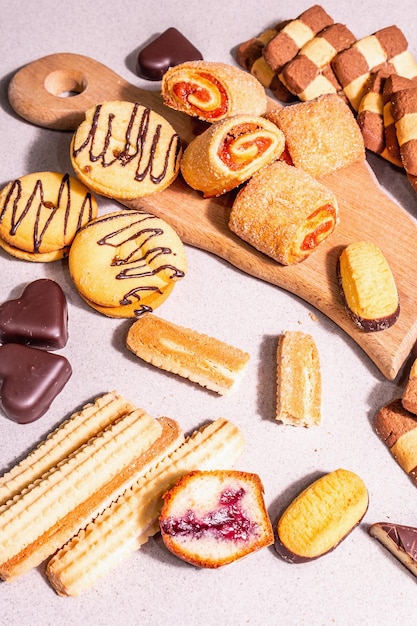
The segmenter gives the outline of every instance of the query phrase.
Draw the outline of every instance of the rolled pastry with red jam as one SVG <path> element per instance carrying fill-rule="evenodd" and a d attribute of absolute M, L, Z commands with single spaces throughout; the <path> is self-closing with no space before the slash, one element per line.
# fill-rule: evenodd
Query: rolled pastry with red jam
<path fill-rule="evenodd" d="M 190 61 L 178 65 L 169 69 L 163 77 L 161 87 L 164 104 L 171 108 L 208 122 L 213 122 L 237 114 L 244 114 L 263 115 L 267 108 L 267 96 L 264 88 L 255 77 L 241 69 L 224 63 L 204 61 Z"/>
<path fill-rule="evenodd" d="M 330 190 L 304 171 L 281 161 L 276 161 L 266 166 L 251 178 L 239 192 L 233 204 L 229 221 L 229 227 L 234 233 L 260 251 L 284 265 L 293 265 L 306 259 L 334 230 L 338 221 L 338 206 L 336 198 Z"/>
<path fill-rule="evenodd" d="M 348 314 L 359 329 L 368 332 L 373 332 L 388 329 L 397 321 L 400 311 L 399 298 L 395 280 L 389 265 L 381 250 L 373 242 L 359 241 L 350 243 L 341 253 L 337 266 L 337 274 L 343 300 Z"/>
<path fill-rule="evenodd" d="M 237 115 L 212 124 L 208 129 L 194 139 L 185 150 L 181 163 L 181 172 L 185 180 L 192 188 L 203 192 L 204 197 L 210 197 L 217 196 L 229 191 L 248 179 L 260 169 L 272 161 L 278 159 L 284 151 L 285 139 L 283 132 L 273 123 L 261 117 L 246 115 Z"/>

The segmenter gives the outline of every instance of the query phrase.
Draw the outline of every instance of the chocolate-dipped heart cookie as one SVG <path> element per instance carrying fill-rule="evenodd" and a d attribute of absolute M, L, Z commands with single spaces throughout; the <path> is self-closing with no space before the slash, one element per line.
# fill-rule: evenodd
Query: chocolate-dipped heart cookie
<path fill-rule="evenodd" d="M 68 338 L 68 317 L 66 297 L 62 289 L 55 281 L 48 279 L 38 279 L 27 285 L 22 294 L 19 298 L 7 301 L 0 306 L 0 342 L 4 344 L 11 342 L 41 348 L 45 350 L 57 350 L 62 348 L 66 345 Z"/>
<path fill-rule="evenodd" d="M 49 408 L 52 402 L 68 381 L 72 373 L 72 368 L 65 357 L 35 348 L 14 343 L 10 343 L 0 346 L 0 406 L 6 415 L 12 420 L 21 424 L 32 422 L 41 417 Z"/>

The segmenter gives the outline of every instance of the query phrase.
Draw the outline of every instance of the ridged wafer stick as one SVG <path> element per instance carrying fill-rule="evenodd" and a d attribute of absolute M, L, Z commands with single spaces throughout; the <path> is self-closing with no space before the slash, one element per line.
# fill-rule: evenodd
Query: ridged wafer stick
<path fill-rule="evenodd" d="M 141 479 L 65 546 L 51 558 L 47 567 L 47 576 L 59 595 L 78 595 L 90 588 L 99 579 L 129 556 L 159 530 L 158 519 L 163 502 L 162 496 L 176 481 L 179 477 L 195 469 L 209 470 L 219 468 L 230 469 L 244 450 L 245 442 L 243 436 L 237 427 L 223 418 L 219 419 L 195 432 L 184 444 Z"/>
<path fill-rule="evenodd" d="M 104 509 L 138 478 L 140 471 L 145 472 L 149 469 L 151 460 L 148 449 L 161 436 L 162 424 L 148 415 L 140 408 L 121 418 L 48 472 L 34 486 L 15 498 L 13 502 L 0 516 L 0 578 L 10 580 L 36 566 L 53 553 Z"/>
<path fill-rule="evenodd" d="M 99 397 L 92 403 L 87 404 L 79 411 L 73 414 L 53 431 L 32 451 L 20 462 L 0 477 L 0 512 L 4 510 L 6 501 L 10 499 L 41 476 L 103 429 L 123 415 L 134 410 L 134 404 L 122 397 L 118 392 L 114 391 Z"/>

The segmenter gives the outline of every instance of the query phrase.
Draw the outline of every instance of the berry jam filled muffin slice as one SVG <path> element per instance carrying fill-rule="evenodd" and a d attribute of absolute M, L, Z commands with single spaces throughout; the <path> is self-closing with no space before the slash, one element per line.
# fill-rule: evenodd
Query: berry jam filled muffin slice
<path fill-rule="evenodd" d="M 165 546 L 178 557 L 198 567 L 217 568 L 235 561 L 273 543 L 273 531 L 263 498 L 263 486 L 258 475 L 234 470 L 216 470 L 212 471 L 195 471 L 183 476 L 164 497 L 164 503 L 160 517 L 160 528 Z"/>

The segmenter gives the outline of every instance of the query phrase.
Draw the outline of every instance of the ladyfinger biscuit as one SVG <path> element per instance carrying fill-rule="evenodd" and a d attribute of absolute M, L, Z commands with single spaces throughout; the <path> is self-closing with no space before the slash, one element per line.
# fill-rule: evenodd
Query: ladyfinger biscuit
<path fill-rule="evenodd" d="M 408 175 L 417 176 L 417 85 L 413 88 L 401 89 L 393 93 L 391 97 L 391 111 L 395 126 L 397 139 L 400 148 L 401 160 Z"/>
<path fill-rule="evenodd" d="M 410 370 L 408 380 L 406 385 L 403 391 L 402 398 L 402 403 L 404 408 L 415 415 L 417 415 L 417 358 L 413 363 L 413 364 Z"/>
<path fill-rule="evenodd" d="M 417 75 L 417 64 L 408 49 L 408 43 L 402 31 L 396 26 L 392 25 L 377 31 L 371 35 L 358 40 L 345 50 L 337 54 L 332 63 L 334 72 L 354 110 L 357 111 L 365 90 L 367 81 L 371 72 L 388 63 L 393 73 L 410 78 Z"/>
<path fill-rule="evenodd" d="M 277 525 L 277 538 L 275 546 L 277 552 L 286 561 L 292 563 L 304 563 L 318 558 L 333 550 L 347 537 L 363 518 L 368 508 L 369 499 L 367 489 L 362 479 L 355 473 L 349 470 L 338 469 L 323 476 L 303 490 L 287 508 L 281 516 Z"/>
<path fill-rule="evenodd" d="M 401 467 L 410 477 L 417 484 L 417 417 L 406 409 L 403 405 L 401 398 L 398 398 L 381 407 L 376 414 L 374 420 L 374 427 L 377 434 L 389 449 L 392 455 Z"/>
<path fill-rule="evenodd" d="M 321 374 L 319 354 L 313 336 L 299 331 L 287 331 L 279 337 L 277 352 L 277 396 L 276 419 L 286 424 L 308 427 L 321 424 Z"/>
<path fill-rule="evenodd" d="M 227 469 L 233 466 L 244 450 L 245 442 L 243 435 L 235 425 L 222 418 L 220 418 L 196 431 L 184 443 L 141 478 L 115 502 L 51 558 L 47 566 L 46 574 L 58 594 L 73 596 L 81 594 L 91 587 L 103 576 L 126 559 L 159 530 L 158 518 L 163 504 L 163 496 L 176 482 L 179 478 L 196 469 L 209 470 L 221 467 Z"/>
<path fill-rule="evenodd" d="M 303 46 L 323 29 L 333 23 L 333 20 L 320 5 L 314 5 L 303 12 L 296 18 L 289 21 L 264 47 L 263 54 L 268 64 L 273 70 L 279 74 L 284 65 L 296 56 Z"/>
<path fill-rule="evenodd" d="M 303 170 L 315 178 L 319 178 L 353 163 L 365 159 L 365 151 L 363 138 L 350 108 L 342 98 L 335 94 L 325 94 L 309 102 L 296 103 L 268 113 L 267 118 L 275 123 L 284 133 L 286 145 L 286 150 L 285 154 L 295 166 Z"/>
<path fill-rule="evenodd" d="M 86 185 L 97 193 L 107 197 L 122 200 L 144 197 L 168 187 L 178 175 L 182 146 L 180 138 L 171 125 L 165 118 L 149 108 L 136 103 L 121 101 L 105 101 L 87 110 L 84 121 L 77 128 L 72 139 L 70 149 L 71 162 L 78 178 Z"/>
<path fill-rule="evenodd" d="M 85 224 L 97 215 L 98 207 L 97 202 L 87 186 L 83 185 L 77 178 L 57 172 L 37 172 L 28 174 L 10 182 L 0 193 L 0 246 L 17 258 L 37 262 L 49 262 L 65 257 L 76 233 Z"/>
<path fill-rule="evenodd" d="M 122 416 L 134 410 L 133 404 L 124 398 L 115 390 L 98 398 L 93 402 L 85 405 L 81 410 L 74 413 L 53 431 L 31 452 L 20 462 L 0 477 L 0 512 L 10 504 L 9 500 L 40 478 L 42 475 L 61 462 L 90 439 Z"/>
<path fill-rule="evenodd" d="M 417 528 L 411 526 L 387 522 L 378 522 L 371 525 L 368 530 L 369 534 L 380 542 L 395 557 L 406 567 L 407 567 L 414 576 L 417 576 Z"/>
<path fill-rule="evenodd" d="M 398 292 L 393 274 L 387 260 L 381 250 L 373 242 L 359 241 L 350 243 L 341 253 L 336 268 L 341 294 L 347 313 L 358 328 L 366 332 L 373 332 L 387 330 L 396 322 L 400 314 L 400 306 Z"/>
<path fill-rule="evenodd" d="M 267 29 L 258 35 L 240 44 L 237 49 L 236 55 L 236 59 L 239 65 L 256 77 L 265 88 L 270 90 L 275 97 L 279 100 L 286 103 L 295 100 L 295 96 L 284 85 L 277 74 L 268 64 L 263 54 L 263 50 L 266 44 L 281 30 L 288 24 L 288 20 L 278 24 L 272 28 Z"/>
<path fill-rule="evenodd" d="M 52 554 L 133 483 L 138 474 L 149 461 L 147 454 L 149 447 L 161 436 L 162 424 L 142 411 L 138 409 L 123 416 L 55 466 L 15 498 L 0 515 L 0 578 L 10 580 L 38 565 L 46 558 Z"/>
<path fill-rule="evenodd" d="M 305 171 L 282 161 L 275 161 L 253 176 L 239 192 L 233 204 L 229 220 L 229 228 L 243 240 L 283 265 L 292 265 L 305 260 L 334 230 L 338 221 L 338 206 L 336 198 L 332 192 Z"/>
<path fill-rule="evenodd" d="M 184 63 L 171 68 L 166 72 L 162 80 L 161 88 L 164 104 L 169 107 L 210 123 L 238 114 L 263 115 L 267 108 L 267 99 L 265 89 L 256 78 L 239 68 L 225 63 L 205 61 L 194 61 Z"/>
<path fill-rule="evenodd" d="M 129 349 L 140 358 L 154 366 L 186 378 L 222 395 L 226 394 L 231 391 L 242 377 L 250 358 L 249 354 L 238 348 L 229 345 L 220 340 L 181 326 L 150 314 L 131 324 L 127 335 L 126 344 Z"/>
<path fill-rule="evenodd" d="M 280 129 L 269 120 L 259 116 L 236 115 L 212 124 L 188 144 L 181 161 L 181 172 L 188 185 L 194 189 L 201 191 L 205 197 L 219 196 L 239 186 L 268 163 L 279 158 L 284 151 L 285 143 L 284 135 Z"/>
<path fill-rule="evenodd" d="M 338 53 L 352 45 L 357 39 L 344 24 L 336 23 L 325 28 L 303 46 L 296 56 L 284 66 L 279 76 L 286 87 L 302 101 L 308 101 L 326 93 L 335 93 L 341 90 L 341 86 L 335 75 L 331 66 L 331 62 Z"/>

